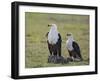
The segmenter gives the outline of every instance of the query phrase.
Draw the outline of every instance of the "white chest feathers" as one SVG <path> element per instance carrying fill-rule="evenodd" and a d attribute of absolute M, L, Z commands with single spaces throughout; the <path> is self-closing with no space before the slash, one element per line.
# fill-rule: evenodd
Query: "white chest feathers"
<path fill-rule="evenodd" d="M 68 39 L 66 42 L 66 46 L 69 51 L 72 51 L 73 49 L 73 45 L 72 47 L 73 41 Z"/>
<path fill-rule="evenodd" d="M 50 32 L 48 34 L 48 42 L 51 44 L 56 44 L 58 40 L 59 36 L 58 35 L 58 31 L 54 29 L 51 28 Z"/>

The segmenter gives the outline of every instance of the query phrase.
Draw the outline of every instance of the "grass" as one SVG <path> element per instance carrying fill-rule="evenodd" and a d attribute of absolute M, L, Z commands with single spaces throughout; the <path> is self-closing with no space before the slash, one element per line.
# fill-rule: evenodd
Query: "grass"
<path fill-rule="evenodd" d="M 88 65 L 89 63 L 89 16 L 87 15 L 75 15 L 65 14 L 67 15 L 61 14 L 51 14 L 47 13 L 49 14 L 38 13 L 26 12 L 25 15 L 25 67 L 28 68 L 46 67 L 65 66 L 71 66 L 84 65 Z M 47 40 L 45 36 L 46 34 L 50 29 L 47 25 L 50 23 L 54 23 L 58 26 L 58 30 L 60 33 L 62 37 L 62 56 L 66 57 L 70 56 L 69 55 L 67 51 L 65 43 L 66 43 L 66 33 L 70 32 L 74 35 L 74 39 L 79 43 L 81 50 L 81 51 L 84 61 L 80 62 L 71 62 L 67 64 L 58 64 L 48 63 L 47 60 L 49 53 L 47 46 L 47 44 L 46 40 Z"/>

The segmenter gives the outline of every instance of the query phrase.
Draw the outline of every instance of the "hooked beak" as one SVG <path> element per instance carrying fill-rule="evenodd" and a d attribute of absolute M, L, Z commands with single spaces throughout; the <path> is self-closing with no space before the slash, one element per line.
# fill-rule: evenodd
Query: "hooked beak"
<path fill-rule="evenodd" d="M 52 26 L 50 25 L 52 24 L 48 24 L 48 27 Z"/>

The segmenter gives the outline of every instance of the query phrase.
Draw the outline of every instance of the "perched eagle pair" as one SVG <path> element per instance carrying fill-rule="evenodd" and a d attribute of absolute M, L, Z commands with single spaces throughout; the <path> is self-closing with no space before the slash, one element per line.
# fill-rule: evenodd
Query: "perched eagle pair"
<path fill-rule="evenodd" d="M 62 39 L 60 34 L 57 29 L 57 25 L 55 24 L 49 24 L 48 27 L 50 27 L 50 31 L 46 34 L 47 38 L 48 50 L 49 48 L 50 55 L 59 56 L 60 58 L 61 54 L 61 47 Z M 68 33 L 67 36 L 68 40 L 66 42 L 66 46 L 68 50 L 70 58 L 75 59 L 81 59 L 82 61 L 82 58 L 79 45 L 77 44 L 73 38 L 72 34 L 70 33 Z"/>

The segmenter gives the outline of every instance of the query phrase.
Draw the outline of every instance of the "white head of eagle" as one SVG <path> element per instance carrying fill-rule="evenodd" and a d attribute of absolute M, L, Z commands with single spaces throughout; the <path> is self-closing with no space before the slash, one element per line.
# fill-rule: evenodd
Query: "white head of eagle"
<path fill-rule="evenodd" d="M 51 27 L 51 28 L 48 34 L 48 42 L 51 44 L 56 44 L 57 43 L 59 36 L 58 38 L 58 33 L 56 24 L 49 24 L 51 25 L 47 25 Z"/>
<path fill-rule="evenodd" d="M 68 33 L 67 36 L 68 40 L 66 42 L 67 49 L 71 51 L 73 50 L 73 45 L 72 45 L 74 40 L 73 37 L 72 33 Z"/>

